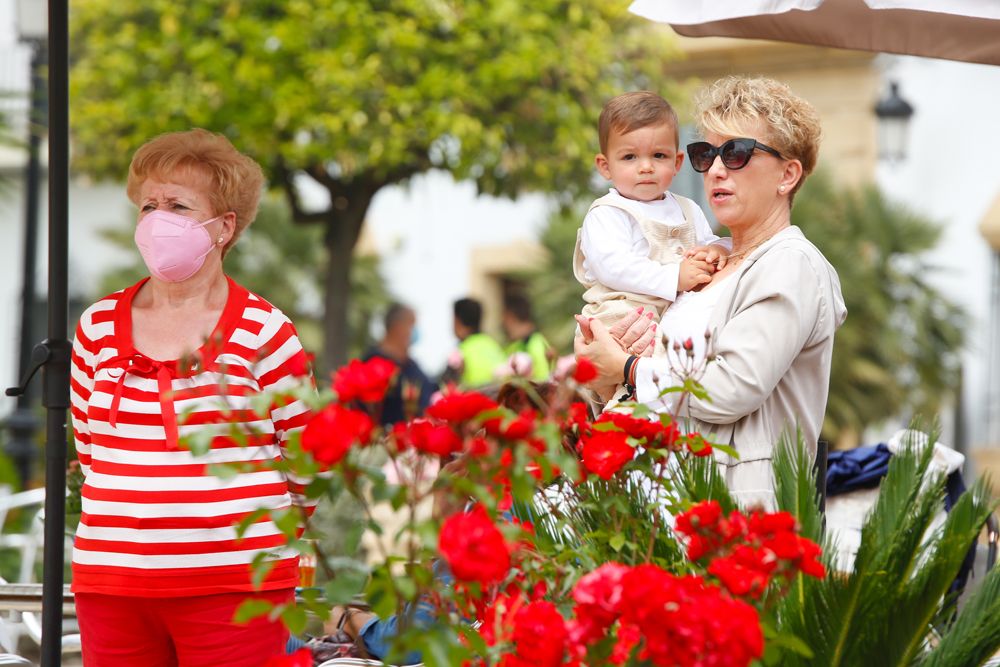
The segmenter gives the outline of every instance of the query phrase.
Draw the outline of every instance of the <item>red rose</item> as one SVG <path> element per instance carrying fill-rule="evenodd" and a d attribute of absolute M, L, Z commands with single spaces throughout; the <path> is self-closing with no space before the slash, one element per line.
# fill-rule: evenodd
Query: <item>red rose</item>
<path fill-rule="evenodd" d="M 474 581 L 487 585 L 499 582 L 506 576 L 510 568 L 510 556 L 508 547 L 501 532 L 490 520 L 485 511 L 481 507 L 472 511 L 454 514 L 444 521 L 439 538 L 439 550 L 447 562 L 456 579 L 463 581 Z"/>
<path fill-rule="evenodd" d="M 688 450 L 695 456 L 702 457 L 712 454 L 713 450 L 712 445 L 702 436 L 696 432 L 686 435 L 686 442 Z"/>
<path fill-rule="evenodd" d="M 303 430 L 301 440 L 303 450 L 311 452 L 315 460 L 327 467 L 335 465 L 341 461 L 353 445 L 365 446 L 369 442 L 375 425 L 368 415 L 360 411 L 348 409 L 336 404 L 331 404 L 312 417 Z"/>
<path fill-rule="evenodd" d="M 722 507 L 717 501 L 703 501 L 692 506 L 689 510 L 677 516 L 675 524 L 677 530 L 688 536 L 693 535 L 705 530 L 712 530 L 722 517 Z"/>
<path fill-rule="evenodd" d="M 314 662 L 311 649 L 304 647 L 291 654 L 279 656 L 271 657 L 264 667 L 313 667 Z"/>
<path fill-rule="evenodd" d="M 752 513 L 749 518 L 748 527 L 751 532 L 760 535 L 765 538 L 774 534 L 785 532 L 794 532 L 797 527 L 797 522 L 794 516 L 788 512 L 783 511 L 779 512 L 769 513 L 757 511 Z"/>
<path fill-rule="evenodd" d="M 486 420 L 483 425 L 488 434 L 510 440 L 526 440 L 534 433 L 536 421 L 538 417 L 537 411 L 530 409 L 525 409 L 515 416 L 511 417 L 497 417 Z"/>
<path fill-rule="evenodd" d="M 786 564 L 791 571 L 785 575 L 790 577 L 794 576 L 795 572 L 800 571 L 804 574 L 818 578 L 824 578 L 826 574 L 825 568 L 818 558 L 821 553 L 820 547 L 815 543 L 790 531 L 785 531 L 768 536 L 763 541 L 763 547 L 773 553 L 776 558 Z"/>
<path fill-rule="evenodd" d="M 508 593 L 504 592 L 498 593 L 491 604 L 487 607 L 481 617 L 482 621 L 479 631 L 486 644 L 490 646 L 509 641 L 511 628 L 513 624 L 513 618 L 526 602 L 521 591 L 515 590 Z"/>
<path fill-rule="evenodd" d="M 586 384 L 597 378 L 598 374 L 596 366 L 586 357 L 578 356 L 576 366 L 573 375 L 573 379 L 580 384 Z"/>
<path fill-rule="evenodd" d="M 826 574 L 825 566 L 816 558 L 820 552 L 819 546 L 810 541 L 809 544 L 816 549 L 812 555 L 807 555 L 800 561 L 799 566 L 800 571 L 805 575 L 814 577 L 820 579 L 825 578 Z"/>
<path fill-rule="evenodd" d="M 623 579 L 622 625 L 636 625 L 642 638 L 638 659 L 660 666 L 693 665 L 717 665 L 721 667 L 746 667 L 763 653 L 763 636 L 756 610 L 745 602 L 730 597 L 715 586 L 708 585 L 699 577 L 690 576 L 678 577 L 652 565 L 640 565 L 631 569 Z"/>
<path fill-rule="evenodd" d="M 547 601 L 534 601 L 521 608 L 514 616 L 513 640 L 516 648 L 516 656 L 527 665 L 533 665 L 543 667 L 557 667 L 562 665 L 566 646 L 567 632 L 565 621 L 554 605 Z"/>
<path fill-rule="evenodd" d="M 337 395 L 340 402 L 345 403 L 356 401 L 367 403 L 376 403 L 382 401 L 398 370 L 397 364 L 382 357 L 374 357 L 365 362 L 355 359 L 337 371 L 333 379 L 333 388 Z"/>
<path fill-rule="evenodd" d="M 718 578 L 732 595 L 758 598 L 766 589 L 770 581 L 770 576 L 777 564 L 774 554 L 766 549 L 755 549 L 746 545 L 736 547 L 730 556 L 712 560 L 707 571 Z"/>
<path fill-rule="evenodd" d="M 439 456 L 446 456 L 461 450 L 463 445 L 462 440 L 449 425 L 437 424 L 427 419 L 419 418 L 406 423 L 397 423 L 393 430 L 393 436 L 400 449 L 412 448 L 422 452 Z"/>
<path fill-rule="evenodd" d="M 616 619 L 621 612 L 622 580 L 629 570 L 627 566 L 610 561 L 582 577 L 573 588 L 572 596 L 576 604 L 575 612 L 576 618 L 598 633 L 603 633 Z"/>
<path fill-rule="evenodd" d="M 731 512 L 728 517 L 722 517 L 721 508 L 716 501 L 706 501 L 693 506 L 690 510 L 678 516 L 675 526 L 678 532 L 688 536 L 688 559 L 694 561 L 698 560 L 709 554 L 722 555 L 715 553 L 738 540 L 747 538 L 749 529 L 746 517 L 738 511 Z"/>
<path fill-rule="evenodd" d="M 638 419 L 628 414 L 613 412 L 606 412 L 595 420 L 595 424 L 612 424 L 618 429 L 624 432 L 631 437 L 644 442 L 652 439 L 656 437 L 660 431 L 659 424 L 645 419 Z"/>
<path fill-rule="evenodd" d="M 596 431 L 588 436 L 581 438 L 582 461 L 586 468 L 603 479 L 608 480 L 629 461 L 633 458 L 635 451 L 627 442 L 627 434 L 621 431 Z"/>
<path fill-rule="evenodd" d="M 427 412 L 428 416 L 454 424 L 466 422 L 478 417 L 481 413 L 498 409 L 497 403 L 488 397 L 478 392 L 451 392 L 446 394 L 428 408 Z"/>
<path fill-rule="evenodd" d="M 616 665 L 623 665 L 630 657 L 635 647 L 641 639 L 641 632 L 637 626 L 629 624 L 621 624 L 618 629 L 617 634 L 617 640 L 609 657 L 609 663 Z"/>
<path fill-rule="evenodd" d="M 496 451 L 496 443 L 492 440 L 480 436 L 476 436 L 468 439 L 467 450 L 470 455 L 476 457 L 485 457 L 494 455 Z"/>

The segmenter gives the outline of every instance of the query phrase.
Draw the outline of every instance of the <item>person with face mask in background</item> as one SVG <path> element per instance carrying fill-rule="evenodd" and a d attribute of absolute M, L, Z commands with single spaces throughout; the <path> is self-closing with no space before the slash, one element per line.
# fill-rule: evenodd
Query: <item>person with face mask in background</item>
<path fill-rule="evenodd" d="M 436 387 L 409 353 L 410 347 L 416 343 L 419 337 L 419 331 L 416 325 L 416 315 L 413 309 L 400 303 L 391 303 L 384 316 L 384 334 L 381 340 L 364 355 L 364 362 L 378 356 L 392 362 L 399 368 L 396 378 L 386 393 L 381 409 L 380 422 L 386 426 L 422 415 L 429 404 Z"/>
<path fill-rule="evenodd" d="M 256 215 L 265 177 L 256 161 L 238 152 L 224 136 L 198 129 L 161 135 L 145 144 L 133 155 L 126 190 L 139 209 L 135 241 L 151 276 L 99 300 L 82 314 L 73 342 L 71 400 L 75 444 L 86 479 L 82 491 L 83 512 L 73 549 L 72 570 L 85 664 L 112 667 L 129 665 L 257 666 L 282 653 L 287 633 L 280 621 L 263 616 L 242 625 L 232 621 L 237 608 L 250 597 L 278 604 L 291 602 L 299 580 L 297 556 L 268 514 L 259 519 L 239 538 L 233 525 L 258 510 L 283 511 L 308 505 L 302 495 L 306 481 L 258 466 L 282 457 L 288 436 L 305 426 L 310 411 L 301 400 L 278 400 L 262 409 L 254 396 L 312 384 L 307 359 L 291 322 L 281 311 L 228 278 L 223 269 L 223 258 Z M 252 562 L 264 554 L 273 566 L 258 586 L 253 579 Z M 215 475 L 208 464 L 242 463 L 240 470 L 227 480 Z M 189 436 L 208 440 L 208 452 L 196 455 L 181 441 Z"/>

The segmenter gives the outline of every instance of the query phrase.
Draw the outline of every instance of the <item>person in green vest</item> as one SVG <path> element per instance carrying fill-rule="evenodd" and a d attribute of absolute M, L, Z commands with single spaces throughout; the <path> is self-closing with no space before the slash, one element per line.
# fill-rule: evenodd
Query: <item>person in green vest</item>
<path fill-rule="evenodd" d="M 555 358 L 555 351 L 538 329 L 533 317 L 531 302 L 522 294 L 512 294 L 505 297 L 502 319 L 502 325 L 510 343 L 506 349 L 513 370 L 534 380 L 543 381 L 549 378 Z M 523 359 L 530 361 L 530 368 L 521 368 Z"/>
<path fill-rule="evenodd" d="M 464 298 L 454 302 L 454 333 L 460 342 L 458 350 L 461 357 L 459 383 L 466 387 L 479 387 L 495 382 L 497 371 L 506 363 L 506 356 L 498 342 L 487 334 L 481 331 L 482 305 L 476 299 Z"/>

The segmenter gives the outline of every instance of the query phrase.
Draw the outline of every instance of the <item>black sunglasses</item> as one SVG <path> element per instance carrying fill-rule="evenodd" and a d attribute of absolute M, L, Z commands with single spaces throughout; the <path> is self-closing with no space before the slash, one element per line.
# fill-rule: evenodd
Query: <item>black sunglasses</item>
<path fill-rule="evenodd" d="M 777 150 L 750 138 L 736 138 L 727 141 L 717 147 L 707 142 L 696 142 L 687 145 L 687 151 L 691 165 L 695 171 L 702 173 L 708 171 L 714 162 L 716 156 L 720 156 L 725 167 L 734 170 L 742 169 L 748 164 L 753 154 L 754 149 L 760 149 L 780 159 L 784 158 Z"/>

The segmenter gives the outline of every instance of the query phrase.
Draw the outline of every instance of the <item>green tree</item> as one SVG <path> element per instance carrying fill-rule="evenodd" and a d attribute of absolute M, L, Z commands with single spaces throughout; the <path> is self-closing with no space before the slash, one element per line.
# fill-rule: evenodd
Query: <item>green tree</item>
<path fill-rule="evenodd" d="M 261 162 L 287 198 L 297 223 L 320 223 L 330 263 L 325 282 L 325 344 L 328 364 L 344 361 L 351 256 L 370 203 L 380 189 L 432 169 L 448 170 L 458 179 L 472 179 L 483 193 L 510 195 L 527 190 L 555 192 L 567 198 L 587 187 L 596 143 L 595 121 L 605 99 L 626 90 L 661 85 L 662 65 L 670 47 L 666 36 L 651 24 L 629 16 L 625 2 L 544 0 L 527 3 L 511 0 L 371 0 L 203 0 L 194 4 L 157 0 L 76 0 L 73 7 L 73 124 L 76 168 L 94 176 L 122 178 L 129 156 L 142 143 L 158 133 L 198 126 L 222 132 Z M 320 187 L 326 202 L 315 210 L 303 203 L 302 186 Z"/>
<path fill-rule="evenodd" d="M 273 198 L 264 198 L 256 219 L 225 259 L 225 271 L 236 281 L 251 291 L 262 295 L 288 315 L 295 325 L 305 348 L 311 351 L 318 349 L 323 340 L 321 311 L 323 274 L 326 270 L 326 257 L 321 240 L 322 230 L 315 226 L 296 226 L 291 223 L 290 214 L 284 202 Z M 363 256 L 355 259 L 351 269 L 351 288 L 353 297 L 349 314 L 352 336 L 349 342 L 349 350 L 352 355 L 360 355 L 371 342 L 369 328 L 370 318 L 386 306 L 390 298 L 379 271 L 378 257 Z M 129 264 L 110 270 L 101 277 L 98 297 L 134 283 L 149 274 L 134 247 L 134 222 L 125 227 L 103 230 L 104 237 L 115 245 L 128 250 L 136 259 Z"/>
<path fill-rule="evenodd" d="M 890 201 L 874 185 L 855 190 L 837 189 L 829 177 L 821 173 L 811 178 L 797 197 L 792 213 L 793 223 L 799 225 L 838 271 L 849 317 L 836 335 L 824 438 L 853 446 L 865 428 L 894 415 L 907 418 L 935 416 L 957 389 L 966 315 L 927 281 L 935 271 L 926 254 L 936 246 L 941 232 L 940 226 L 900 204 Z"/>
<path fill-rule="evenodd" d="M 873 186 L 854 191 L 838 188 L 821 172 L 810 179 L 796 198 L 791 218 L 822 251 L 838 271 L 849 315 L 836 335 L 828 407 L 822 436 L 830 441 L 854 444 L 866 427 L 892 416 L 907 418 L 936 415 L 958 386 L 965 317 L 962 310 L 927 282 L 934 269 L 925 254 L 935 247 L 940 235 L 940 226 L 888 199 Z M 563 354 L 570 352 L 575 329 L 571 316 L 581 310 L 583 290 L 572 277 L 572 260 L 575 238 L 587 207 L 571 206 L 554 213 L 540 238 L 549 258 L 537 271 L 523 276 L 531 288 L 543 332 Z"/>

